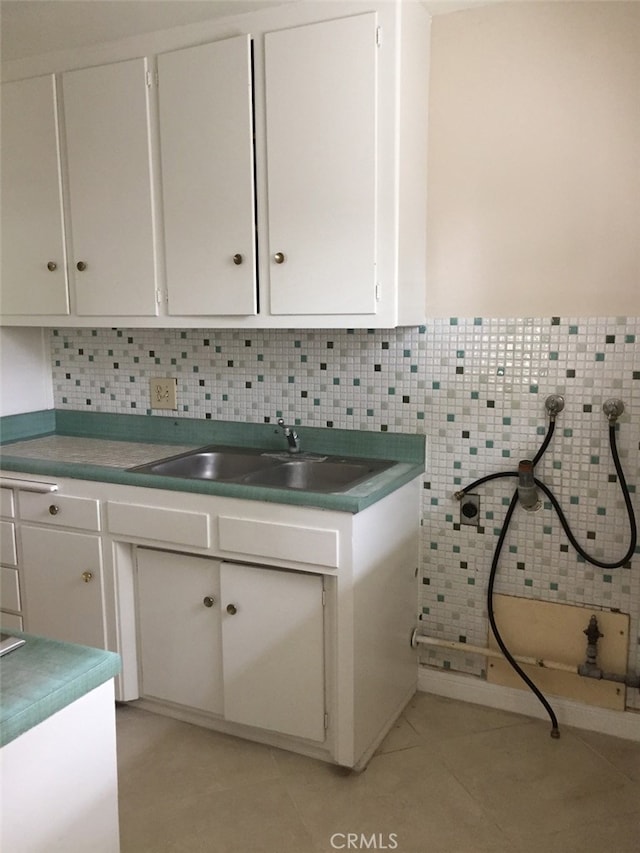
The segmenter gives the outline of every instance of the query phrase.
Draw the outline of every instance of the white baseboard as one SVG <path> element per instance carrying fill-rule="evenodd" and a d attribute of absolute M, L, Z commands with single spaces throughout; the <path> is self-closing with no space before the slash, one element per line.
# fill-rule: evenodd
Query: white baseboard
<path fill-rule="evenodd" d="M 450 698 L 539 718 L 547 718 L 547 713 L 535 696 L 530 692 L 489 683 L 477 677 L 426 666 L 419 666 L 418 690 Z M 605 734 L 640 742 L 640 712 L 630 711 L 614 711 L 580 703 L 561 697 L 548 697 L 559 723 Z"/>

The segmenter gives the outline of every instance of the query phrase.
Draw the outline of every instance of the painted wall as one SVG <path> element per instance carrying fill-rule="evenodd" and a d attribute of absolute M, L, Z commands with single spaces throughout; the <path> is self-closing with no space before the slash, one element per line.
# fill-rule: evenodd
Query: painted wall
<path fill-rule="evenodd" d="M 1 328 L 0 333 L 0 416 L 10 415 L 53 407 L 53 397 L 48 335 L 40 328 Z"/>
<path fill-rule="evenodd" d="M 509 2 L 434 17 L 432 25 L 432 61 L 430 82 L 428 316 L 592 316 L 640 313 L 640 4 L 633 2 Z"/>

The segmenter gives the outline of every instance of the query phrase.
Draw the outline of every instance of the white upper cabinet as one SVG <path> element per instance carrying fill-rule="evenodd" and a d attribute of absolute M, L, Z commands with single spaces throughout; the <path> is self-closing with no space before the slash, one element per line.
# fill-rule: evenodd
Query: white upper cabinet
<path fill-rule="evenodd" d="M 257 312 L 251 54 L 249 36 L 240 36 L 213 43 L 166 53 L 158 56 L 160 139 L 168 310 L 170 315 L 251 315 Z"/>
<path fill-rule="evenodd" d="M 69 309 L 63 221 L 62 190 L 59 152 L 56 89 L 54 75 L 40 77 L 2 84 L 1 186 L 2 198 L 1 306 L 4 313 L 53 315 L 67 313 Z"/>
<path fill-rule="evenodd" d="M 147 60 L 143 58 L 72 71 L 62 75 L 69 181 L 72 250 L 70 263 L 75 281 L 76 311 L 79 316 L 98 316 L 155 315 L 157 311 L 154 233 L 150 160 L 150 127 L 148 95 Z"/>
<path fill-rule="evenodd" d="M 355 314 L 376 314 L 377 107 L 377 14 L 369 13 L 265 34 L 265 56 L 270 304 L 271 312 L 276 315 Z"/>
<path fill-rule="evenodd" d="M 70 309 L 68 316 L 63 283 L 60 302 L 42 300 L 33 267 L 43 276 L 64 275 L 64 261 L 50 274 L 46 263 L 56 260 L 54 248 L 36 251 L 35 232 L 61 232 L 60 212 L 25 216 L 19 205 L 3 201 L 4 232 L 21 235 L 3 265 L 11 270 L 16 302 L 4 306 L 6 324 L 112 326 L 159 327 L 386 328 L 424 323 L 426 302 L 426 196 L 429 16 L 422 3 L 396 0 L 288 3 L 198 25 L 133 37 L 117 43 L 38 58 L 35 68 L 60 72 L 63 197 L 69 202 L 66 218 Z M 39 160 L 18 137 L 40 138 L 28 121 L 45 125 L 55 141 L 55 100 L 26 116 L 8 112 L 14 151 Z M 38 197 L 27 165 L 8 183 L 13 197 Z M 59 178 L 54 159 L 54 198 L 59 198 Z M 14 269 L 27 265 L 22 280 Z"/>

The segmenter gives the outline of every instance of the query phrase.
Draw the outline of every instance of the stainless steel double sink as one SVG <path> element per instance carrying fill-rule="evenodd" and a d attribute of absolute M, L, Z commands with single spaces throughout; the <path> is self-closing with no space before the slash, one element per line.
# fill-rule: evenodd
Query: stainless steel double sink
<path fill-rule="evenodd" d="M 244 485 L 329 493 L 345 491 L 394 465 L 394 461 L 320 455 L 307 453 L 292 454 L 285 452 L 274 452 L 244 448 L 214 446 L 200 448 L 129 469 L 129 471 L 160 476 L 244 484 Z"/>

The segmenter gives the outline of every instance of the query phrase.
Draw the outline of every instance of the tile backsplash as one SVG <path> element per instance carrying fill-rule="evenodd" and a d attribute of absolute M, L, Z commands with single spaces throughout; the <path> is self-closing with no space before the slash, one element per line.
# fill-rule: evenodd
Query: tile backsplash
<path fill-rule="evenodd" d="M 175 375 L 178 381 L 178 412 L 153 411 L 158 415 L 260 422 L 280 416 L 300 426 L 330 427 L 427 434 L 427 467 L 423 488 L 422 579 L 418 615 L 427 634 L 483 646 L 487 641 L 486 584 L 493 553 L 514 482 L 500 479 L 481 488 L 480 527 L 459 526 L 459 506 L 452 493 L 481 475 L 516 468 L 520 459 L 533 457 L 548 428 L 544 402 L 549 393 L 563 394 L 567 405 L 558 417 L 553 441 L 535 472 L 557 496 L 579 541 L 596 557 L 611 562 L 625 553 L 629 537 L 628 522 L 608 445 L 608 427 L 601 404 L 610 397 L 620 397 L 626 406 L 617 431 L 619 453 L 636 512 L 640 516 L 636 487 L 640 482 L 640 318 L 454 318 L 431 320 L 424 327 L 389 330 L 220 330 L 58 329 L 50 332 L 55 407 L 132 414 L 149 414 L 149 378 Z M 517 512 L 503 549 L 496 592 L 592 607 L 617 608 L 631 615 L 629 667 L 640 672 L 640 558 L 627 567 L 609 571 L 595 568 L 575 555 L 550 505 L 535 513 Z M 478 657 L 431 650 L 422 652 L 423 663 L 481 675 Z M 640 708 L 638 695 L 628 695 L 629 707 Z"/>

